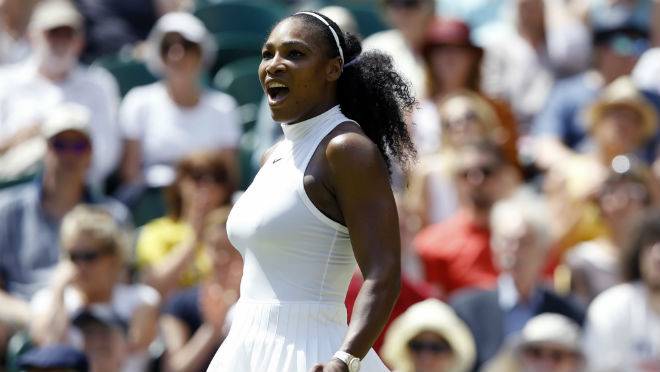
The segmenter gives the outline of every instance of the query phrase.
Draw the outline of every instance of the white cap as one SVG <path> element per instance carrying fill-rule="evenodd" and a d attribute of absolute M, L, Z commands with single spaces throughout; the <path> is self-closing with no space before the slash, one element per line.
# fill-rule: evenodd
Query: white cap
<path fill-rule="evenodd" d="M 183 12 L 172 12 L 166 14 L 159 19 L 153 28 L 147 40 L 149 47 L 147 61 L 148 66 L 152 72 L 157 73 L 161 71 L 163 67 L 160 52 L 160 47 L 165 34 L 170 33 L 175 33 L 179 34 L 185 39 L 200 45 L 202 52 L 203 65 L 208 67 L 214 62 L 217 50 L 217 46 L 214 37 L 207 29 L 201 20 L 189 13 Z"/>
<path fill-rule="evenodd" d="M 72 2 L 68 0 L 42 0 L 38 4 L 33 13 L 30 20 L 29 29 L 35 31 L 43 31 L 53 29 L 59 27 L 68 26 L 78 30 L 82 29 L 83 25 L 83 17 Z"/>
<path fill-rule="evenodd" d="M 538 343 L 550 343 L 561 346 L 576 352 L 581 352 L 581 339 L 580 328 L 575 322 L 563 315 L 552 313 L 544 313 L 530 319 L 522 330 L 520 336 L 520 346 Z"/>
<path fill-rule="evenodd" d="M 91 112 L 86 107 L 73 103 L 64 103 L 53 110 L 48 114 L 42 126 L 42 134 L 46 139 L 50 139 L 60 133 L 71 130 L 79 132 L 90 138 L 90 128 Z"/>

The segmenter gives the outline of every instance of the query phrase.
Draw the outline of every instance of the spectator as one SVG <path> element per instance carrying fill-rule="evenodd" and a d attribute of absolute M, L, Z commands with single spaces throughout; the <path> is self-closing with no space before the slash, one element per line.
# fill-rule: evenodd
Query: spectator
<path fill-rule="evenodd" d="M 436 152 L 422 157 L 413 172 L 410 188 L 406 199 L 409 209 L 417 214 L 422 228 L 434 223 L 439 223 L 455 213 L 458 206 L 456 188 L 451 175 L 451 163 L 464 145 L 480 141 L 489 141 L 503 145 L 509 137 L 505 131 L 491 104 L 479 95 L 470 91 L 463 90 L 449 94 L 440 104 L 439 109 L 442 132 L 441 144 Z M 514 146 L 506 148 L 507 161 L 515 165 L 517 152 L 514 143 L 506 143 Z"/>
<path fill-rule="evenodd" d="M 189 287 L 198 283 L 210 273 L 211 263 L 202 246 L 204 221 L 211 211 L 221 206 L 229 205 L 234 186 L 229 177 L 229 170 L 224 158 L 213 152 L 202 152 L 189 155 L 177 166 L 176 180 L 167 190 L 169 212 L 167 216 L 152 221 L 143 227 L 137 241 L 137 262 L 146 282 L 158 290 L 164 297 L 168 297 L 174 290 Z"/>
<path fill-rule="evenodd" d="M 636 28 L 621 25 L 611 29 L 596 29 L 593 35 L 594 59 L 593 68 L 586 72 L 557 82 L 550 94 L 544 108 L 535 119 L 532 128 L 532 135 L 539 137 L 543 141 L 535 148 L 540 162 L 544 165 L 558 159 L 554 155 L 566 147 L 573 149 L 579 149 L 585 147 L 586 130 L 587 126 L 584 121 L 583 110 L 591 103 L 597 99 L 603 88 L 620 77 L 630 74 L 639 56 L 646 50 L 648 43 L 647 31 Z"/>
<path fill-rule="evenodd" d="M 430 299 L 413 305 L 394 321 L 386 336 L 382 352 L 384 361 L 393 368 L 395 372 L 464 372 L 469 371 L 474 361 L 475 353 L 474 341 L 470 332 L 466 325 L 460 320 L 449 306 L 436 299 Z"/>
<path fill-rule="evenodd" d="M 434 18 L 435 10 L 435 0 L 383 0 L 385 16 L 388 22 L 392 25 L 393 29 L 376 33 L 365 39 L 363 43 L 363 50 L 376 49 L 391 55 L 396 69 L 406 78 L 410 81 L 413 90 L 418 98 L 426 97 L 426 93 L 424 85 L 425 78 L 424 65 L 421 55 L 421 51 L 427 27 Z"/>
<path fill-rule="evenodd" d="M 36 5 L 38 0 L 3 0 L 0 4 L 0 64 L 11 64 L 20 62 L 27 58 L 30 52 L 30 48 L 27 35 L 28 24 L 33 10 Z"/>
<path fill-rule="evenodd" d="M 82 337 L 83 343 L 83 349 L 88 358 L 91 372 L 120 371 L 124 360 L 128 357 L 128 349 L 126 333 L 126 325 L 114 314 L 93 314 L 88 311 L 83 311 L 72 320 L 72 324 Z"/>
<path fill-rule="evenodd" d="M 65 258 L 58 264 L 57 270 L 50 282 L 49 286 L 36 293 L 31 302 L 31 333 L 34 340 L 41 345 L 60 343 L 77 344 L 73 332 L 73 320 L 82 312 L 89 312 L 100 317 L 105 316 L 115 316 L 127 326 L 127 341 L 128 354 L 123 362 L 121 372 L 145 371 L 149 358 L 147 349 L 156 336 L 159 296 L 155 290 L 142 284 L 124 284 L 120 281 L 124 270 L 127 256 L 126 238 L 120 227 L 108 213 L 96 207 L 82 205 L 77 207 L 65 216 L 61 228 L 61 240 L 62 254 Z"/>
<path fill-rule="evenodd" d="M 86 372 L 90 371 L 89 367 L 89 363 L 84 353 L 69 346 L 65 345 L 52 345 L 41 348 L 31 349 L 19 357 L 18 364 L 22 371 L 29 372 L 51 372 L 56 371 L 79 372 Z"/>
<path fill-rule="evenodd" d="M 570 319 L 560 314 L 545 313 L 536 316 L 529 320 L 520 333 L 511 339 L 511 343 L 484 367 L 483 372 L 579 372 L 585 371 L 585 361 L 581 343 L 581 331 L 579 325 Z"/>
<path fill-rule="evenodd" d="M 517 136 L 517 124 L 508 105 L 502 101 L 494 100 L 481 93 L 481 77 L 483 50 L 471 41 L 471 32 L 466 24 L 457 20 L 435 18 L 425 32 L 422 53 L 426 67 L 426 80 L 428 95 L 427 100 L 423 101 L 419 110 L 414 113 L 413 120 L 415 125 L 413 128 L 414 138 L 421 153 L 430 153 L 440 150 L 443 132 L 440 127 L 442 118 L 438 118 L 438 106 L 451 95 L 467 90 L 477 93 L 492 106 L 503 129 L 503 140 L 506 144 L 507 148 L 515 152 L 515 148 Z"/>
<path fill-rule="evenodd" d="M 226 230 L 226 223 L 230 208 L 226 207 L 211 212 L 206 220 L 204 231 L 204 247 L 213 264 L 212 276 L 199 285 L 176 293 L 165 306 L 160 322 L 162 338 L 165 344 L 164 370 L 173 372 L 200 371 L 207 366 L 229 329 L 232 306 L 237 299 L 243 265 L 241 257 L 229 241 Z"/>
<path fill-rule="evenodd" d="M 650 210 L 639 222 L 630 238 L 623 262 L 623 277 L 626 282 L 605 291 L 596 297 L 589 308 L 585 338 L 585 350 L 587 355 L 590 371 L 625 371 L 636 372 L 660 370 L 660 295 L 660 213 Z"/>
<path fill-rule="evenodd" d="M 59 107 L 50 113 L 42 128 L 47 144 L 43 174 L 31 183 L 4 190 L 0 194 L 0 320 L 0 329 L 8 324 L 21 327 L 27 326 L 29 319 L 27 302 L 35 292 L 47 284 L 53 269 L 59 261 L 59 227 L 63 216 L 80 203 L 96 204 L 105 208 L 123 225 L 129 225 L 129 214 L 125 207 L 117 202 L 99 195 L 85 186 L 85 179 L 91 159 L 92 144 L 90 136 L 89 113 L 81 106 L 70 104 Z"/>
<path fill-rule="evenodd" d="M 116 83 L 108 73 L 96 68 L 88 68 L 79 64 L 78 58 L 84 43 L 83 19 L 69 0 L 43 0 L 36 8 L 29 24 L 29 30 L 33 51 L 28 61 L 10 68 L 1 75 L 0 102 L 0 155 L 5 154 L 0 160 L 5 166 L 15 170 L 14 178 L 42 158 L 45 147 L 38 137 L 39 129 L 49 111 L 64 102 L 73 102 L 87 107 L 91 113 L 90 130 L 93 143 L 92 163 L 87 179 L 96 187 L 100 187 L 105 179 L 116 167 L 120 154 L 119 130 L 116 124 L 116 113 L 118 94 Z M 13 175 L 6 175 L 7 169 L 3 169 L 3 178 L 9 178 Z"/>
<path fill-rule="evenodd" d="M 618 156 L 615 160 L 608 176 L 599 191 L 597 197 L 597 203 L 601 217 L 606 229 L 604 234 L 595 239 L 580 244 L 567 253 L 565 260 L 571 274 L 571 292 L 579 298 L 585 305 L 590 303 L 599 293 L 621 282 L 620 263 L 622 251 L 630 232 L 631 222 L 636 221 L 639 214 L 654 203 L 653 180 L 650 170 L 638 160 L 628 156 Z"/>
<path fill-rule="evenodd" d="M 149 36 L 150 68 L 164 78 L 160 82 L 135 88 L 128 93 L 121 106 L 120 119 L 125 140 L 124 158 L 121 171 L 123 182 L 127 185 L 144 185 L 157 188 L 169 185 L 174 180 L 174 167 L 181 159 L 195 151 L 212 150 L 221 151 L 226 159 L 233 182 L 238 179 L 236 152 L 241 132 L 236 101 L 229 95 L 205 88 L 201 85 L 200 76 L 214 61 L 216 46 L 213 38 L 201 21 L 189 13 L 169 13 L 160 19 Z"/>
<path fill-rule="evenodd" d="M 502 345 L 506 337 L 522 330 L 527 321 L 536 315 L 548 312 L 563 314 L 579 324 L 583 322 L 584 313 L 578 304 L 569 299 L 562 298 L 543 285 L 541 275 L 552 240 L 548 227 L 550 222 L 547 207 L 539 197 L 523 190 L 510 198 L 500 201 L 494 206 L 490 219 L 492 231 L 492 249 L 496 264 L 501 271 L 496 289 L 489 290 L 477 289 L 467 290 L 455 296 L 451 303 L 457 313 L 467 324 L 474 336 L 477 346 L 477 367 L 494 357 Z"/>
<path fill-rule="evenodd" d="M 461 206 L 456 213 L 445 221 L 429 226 L 418 233 L 413 243 L 423 263 L 426 281 L 438 287 L 442 293 L 448 295 L 459 289 L 472 286 L 487 287 L 494 285 L 497 277 L 497 271 L 491 258 L 489 216 L 494 203 L 514 190 L 517 183 L 517 174 L 515 169 L 507 160 L 500 149 L 495 145 L 487 143 L 469 144 L 458 151 L 455 168 L 451 169 L 457 186 Z"/>
<path fill-rule="evenodd" d="M 631 153 L 637 153 L 641 158 L 645 155 L 643 151 L 645 147 L 656 135 L 658 123 L 658 116 L 652 103 L 643 96 L 629 77 L 625 76 L 619 78 L 606 87 L 597 100 L 586 109 L 586 119 L 587 129 L 594 143 L 594 147 L 591 152 L 596 160 L 608 167 L 616 156 Z"/>
<path fill-rule="evenodd" d="M 533 118 L 543 107 L 556 78 L 561 78 L 583 70 L 588 62 L 590 49 L 590 41 L 588 29 L 576 18 L 571 16 L 567 9 L 559 2 L 548 0 L 515 0 L 514 5 L 514 26 L 510 32 L 504 33 L 487 44 L 484 62 L 483 85 L 485 92 L 510 104 L 520 125 L 519 130 L 523 135 L 528 133 Z"/>

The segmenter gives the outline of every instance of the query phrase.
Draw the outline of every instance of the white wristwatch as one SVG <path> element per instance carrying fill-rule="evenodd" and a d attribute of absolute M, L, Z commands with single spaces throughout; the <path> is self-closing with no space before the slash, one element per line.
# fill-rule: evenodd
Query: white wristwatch
<path fill-rule="evenodd" d="M 360 368 L 360 359 L 346 352 L 342 351 L 338 351 L 332 356 L 342 361 L 348 366 L 349 372 L 359 372 Z"/>

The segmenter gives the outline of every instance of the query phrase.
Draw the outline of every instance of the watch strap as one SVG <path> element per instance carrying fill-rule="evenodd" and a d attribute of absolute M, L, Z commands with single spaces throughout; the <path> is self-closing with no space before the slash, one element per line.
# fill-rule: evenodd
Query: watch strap
<path fill-rule="evenodd" d="M 338 359 L 345 363 L 349 368 L 349 372 L 358 372 L 360 359 L 354 356 L 349 353 L 340 350 L 336 352 L 333 356 L 333 357 Z M 358 367 L 356 368 L 353 367 L 357 365 Z"/>

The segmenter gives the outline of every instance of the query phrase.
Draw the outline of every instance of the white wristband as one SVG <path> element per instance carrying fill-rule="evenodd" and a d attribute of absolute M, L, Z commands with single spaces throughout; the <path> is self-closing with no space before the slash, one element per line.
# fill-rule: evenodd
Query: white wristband
<path fill-rule="evenodd" d="M 360 368 L 360 359 L 346 352 L 342 351 L 338 351 L 332 356 L 335 358 L 340 360 L 346 364 L 348 366 L 349 372 L 358 372 Z"/>

